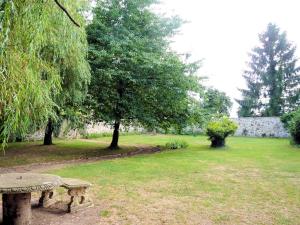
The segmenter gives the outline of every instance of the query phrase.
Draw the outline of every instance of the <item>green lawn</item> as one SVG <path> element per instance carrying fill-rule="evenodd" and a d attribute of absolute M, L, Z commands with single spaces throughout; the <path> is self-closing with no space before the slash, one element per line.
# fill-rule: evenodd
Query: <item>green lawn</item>
<path fill-rule="evenodd" d="M 289 145 L 289 140 L 283 139 L 229 138 L 227 149 L 219 150 L 211 150 L 206 137 L 178 136 L 162 136 L 122 136 L 120 140 L 123 145 L 163 145 L 172 139 L 183 139 L 189 143 L 189 147 L 184 150 L 168 151 L 151 155 L 143 155 L 130 158 L 112 160 L 74 166 L 64 169 L 50 172 L 63 176 L 80 178 L 93 182 L 92 195 L 103 210 L 99 212 L 99 221 L 95 221 L 95 224 L 199 224 L 247 224 L 251 225 L 266 224 L 300 224 L 300 150 Z M 108 143 L 110 138 L 103 137 L 95 140 Z"/>

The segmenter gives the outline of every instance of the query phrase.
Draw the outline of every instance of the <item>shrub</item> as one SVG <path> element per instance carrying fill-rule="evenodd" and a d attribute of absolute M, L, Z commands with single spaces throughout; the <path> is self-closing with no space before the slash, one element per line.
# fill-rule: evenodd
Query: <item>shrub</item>
<path fill-rule="evenodd" d="M 215 147 L 221 147 L 225 146 L 225 140 L 229 135 L 233 135 L 237 129 L 237 125 L 227 117 L 223 117 L 218 119 L 217 119 L 208 123 L 206 133 L 209 137 L 209 140 L 211 140 L 211 147 L 217 148 Z"/>
<path fill-rule="evenodd" d="M 292 136 L 293 142 L 298 145 L 300 145 L 300 109 L 298 109 L 298 110 L 284 115 L 281 119 L 285 126 L 289 131 L 291 136 Z"/>
<path fill-rule="evenodd" d="M 188 147 L 188 145 L 186 141 L 180 140 L 173 140 L 167 143 L 166 144 L 166 148 L 174 150 L 175 149 L 184 149 Z"/>

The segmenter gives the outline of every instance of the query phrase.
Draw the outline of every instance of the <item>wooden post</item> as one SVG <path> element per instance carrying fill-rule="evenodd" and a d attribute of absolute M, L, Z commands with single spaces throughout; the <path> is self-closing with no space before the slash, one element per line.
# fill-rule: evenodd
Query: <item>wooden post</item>
<path fill-rule="evenodd" d="M 31 225 L 31 193 L 26 193 L 22 194 L 2 194 L 3 210 L 3 225 Z"/>

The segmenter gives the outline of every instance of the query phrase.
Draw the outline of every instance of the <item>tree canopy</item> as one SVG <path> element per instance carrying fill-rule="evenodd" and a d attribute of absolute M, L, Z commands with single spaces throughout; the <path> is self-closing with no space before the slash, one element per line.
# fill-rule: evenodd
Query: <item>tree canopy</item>
<path fill-rule="evenodd" d="M 170 39 L 181 25 L 181 21 L 178 17 L 166 18 L 154 13 L 150 8 L 157 1 L 151 0 L 132 1 L 104 0 L 97 2 L 92 23 L 87 28 L 89 47 L 89 60 L 92 71 L 92 78 L 89 93 L 94 101 L 94 113 L 96 118 L 114 126 L 114 133 L 111 148 L 118 148 L 118 135 L 120 124 L 127 125 L 134 123 L 150 128 L 160 127 L 165 128 L 176 124 L 180 124 L 182 120 L 186 120 L 188 116 L 189 92 L 195 84 L 193 74 L 198 68 L 197 64 L 185 63 L 177 54 L 170 50 Z"/>
<path fill-rule="evenodd" d="M 285 32 L 281 32 L 279 28 L 274 24 L 269 24 L 266 31 L 259 35 L 260 46 L 254 48 L 250 54 L 249 69 L 245 71 L 243 76 L 246 79 L 247 89 L 241 89 L 242 99 L 237 101 L 240 105 L 239 116 L 279 116 L 286 112 L 291 111 L 299 106 L 300 83 L 299 68 L 297 64 L 297 59 L 295 55 L 296 48 L 292 43 L 287 40 Z"/>
<path fill-rule="evenodd" d="M 61 92 L 62 88 L 71 90 L 66 98 L 70 98 L 72 91 L 76 92 L 78 88 L 71 88 L 75 85 L 80 86 L 88 82 L 89 76 L 89 66 L 86 60 L 87 50 L 87 44 L 84 26 L 84 20 L 81 14 L 89 2 L 81 0 L 69 1 L 60 1 L 76 21 L 83 25 L 82 27 L 76 26 L 57 5 L 57 1 L 17 1 L 11 0 L 9 1 L 1 1 L 0 6 L 0 84 L 0 123 L 1 127 L 0 131 L 1 139 L 4 143 L 11 134 L 18 131 L 22 133 L 27 132 L 29 128 L 36 128 L 45 123 L 54 113 L 59 106 L 55 100 Z"/>
<path fill-rule="evenodd" d="M 230 97 L 228 97 L 225 93 L 213 88 L 207 88 L 207 90 L 205 91 L 203 100 L 201 106 L 203 109 L 204 110 L 208 112 L 206 113 L 212 115 L 216 114 L 229 116 L 230 114 L 230 110 L 232 106 L 232 103 Z"/>

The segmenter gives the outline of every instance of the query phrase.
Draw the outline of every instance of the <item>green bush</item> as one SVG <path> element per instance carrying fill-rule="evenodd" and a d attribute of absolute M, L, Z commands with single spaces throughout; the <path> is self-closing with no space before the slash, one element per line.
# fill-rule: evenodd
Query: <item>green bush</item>
<path fill-rule="evenodd" d="M 225 140 L 229 135 L 233 135 L 237 129 L 238 128 L 236 123 L 235 123 L 228 118 L 227 117 L 223 117 L 214 120 L 208 123 L 206 131 L 206 133 L 209 137 L 209 140 L 211 140 L 211 147 L 217 148 L 215 147 L 221 147 L 225 146 Z"/>
<path fill-rule="evenodd" d="M 186 141 L 182 140 L 173 140 L 167 143 L 166 144 L 166 148 L 169 149 L 173 149 L 171 150 L 178 149 L 184 149 L 188 147 L 188 145 Z"/>
<path fill-rule="evenodd" d="M 281 118 L 282 122 L 284 123 L 286 128 L 288 129 L 290 134 L 292 137 L 293 143 L 300 145 L 300 109 L 299 109 L 295 111 L 284 115 Z"/>

